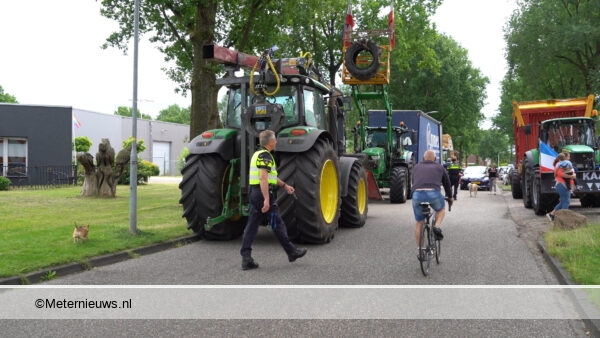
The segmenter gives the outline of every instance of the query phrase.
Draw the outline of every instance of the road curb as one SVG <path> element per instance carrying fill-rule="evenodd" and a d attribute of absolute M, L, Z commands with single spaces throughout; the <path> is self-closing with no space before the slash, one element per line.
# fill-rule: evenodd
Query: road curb
<path fill-rule="evenodd" d="M 158 243 L 140 248 L 132 249 L 96 257 L 89 259 L 45 269 L 25 275 L 0 279 L 0 285 L 28 285 L 42 282 L 45 277 L 50 275 L 54 278 L 90 270 L 95 268 L 120 262 L 146 255 L 170 249 L 198 241 L 200 238 L 196 235 L 192 235 L 161 243 Z"/>
<path fill-rule="evenodd" d="M 594 318 L 600 318 L 597 307 L 594 304 L 590 303 L 585 294 L 575 294 L 581 290 L 573 289 L 566 289 L 566 291 L 573 302 L 587 329 L 589 330 L 592 337 L 600 337 L 600 319 L 591 319 Z M 572 281 L 569 274 L 562 266 L 562 264 L 548 253 L 543 238 L 540 238 L 537 243 L 540 251 L 561 285 L 579 285 Z"/>

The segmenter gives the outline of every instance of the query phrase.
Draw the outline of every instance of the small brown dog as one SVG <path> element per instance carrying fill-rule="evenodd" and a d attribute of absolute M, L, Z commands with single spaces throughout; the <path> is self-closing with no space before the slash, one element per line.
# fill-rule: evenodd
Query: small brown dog
<path fill-rule="evenodd" d="M 78 226 L 75 222 L 75 228 L 73 232 L 73 242 L 76 243 L 87 239 L 88 237 L 89 229 L 89 225 L 85 226 Z"/>
<path fill-rule="evenodd" d="M 470 195 L 470 197 L 476 197 L 478 191 L 479 185 L 473 183 L 469 183 L 468 186 L 469 191 Z"/>

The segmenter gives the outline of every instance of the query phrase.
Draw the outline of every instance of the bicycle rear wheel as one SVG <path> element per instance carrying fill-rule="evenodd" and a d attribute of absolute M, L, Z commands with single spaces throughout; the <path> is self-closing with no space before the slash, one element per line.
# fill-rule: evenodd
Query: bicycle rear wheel
<path fill-rule="evenodd" d="M 430 250 L 431 246 L 430 239 L 430 233 L 431 233 L 429 225 L 427 220 L 421 227 L 419 239 L 420 257 L 419 257 L 421 269 L 424 276 L 428 276 L 429 272 L 430 265 L 432 257 Z"/>

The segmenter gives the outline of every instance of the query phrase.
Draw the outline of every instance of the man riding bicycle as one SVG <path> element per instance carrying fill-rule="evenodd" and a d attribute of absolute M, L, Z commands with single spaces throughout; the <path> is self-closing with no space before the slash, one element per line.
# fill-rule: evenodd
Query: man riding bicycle
<path fill-rule="evenodd" d="M 446 198 L 451 206 L 453 202 L 450 181 L 447 173 L 445 169 L 441 164 L 437 163 L 435 153 L 431 150 L 426 150 L 423 156 L 423 161 L 417 164 L 413 169 L 412 202 L 413 210 L 416 221 L 415 236 L 418 250 L 419 248 L 419 238 L 421 227 L 425 218 L 423 212 L 423 208 L 420 203 L 425 202 L 429 202 L 431 207 L 435 210 L 435 222 L 433 231 L 437 240 L 443 239 L 442 231 L 440 227 L 445 214 L 445 199 L 441 192 L 440 186 L 444 187 Z"/>

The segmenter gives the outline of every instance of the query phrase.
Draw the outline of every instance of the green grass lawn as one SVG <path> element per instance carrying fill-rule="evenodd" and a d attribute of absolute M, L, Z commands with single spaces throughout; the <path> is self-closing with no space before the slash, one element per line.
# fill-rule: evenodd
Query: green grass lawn
<path fill-rule="evenodd" d="M 559 260 L 563 266 L 569 273 L 574 282 L 581 285 L 600 285 L 600 244 L 600 224 L 595 224 L 573 230 L 566 230 L 554 229 L 544 234 L 544 240 L 547 246 L 548 253 Z"/>
<path fill-rule="evenodd" d="M 543 235 L 547 248 L 549 254 L 559 260 L 574 282 L 581 285 L 600 285 L 600 250 L 600 224 L 594 224 L 574 230 L 568 230 L 553 229 Z M 505 191 L 511 191 L 511 185 L 499 185 Z M 596 296 L 596 302 L 600 305 L 600 296 Z"/>
<path fill-rule="evenodd" d="M 131 235 L 129 230 L 130 186 L 118 186 L 116 199 L 108 199 L 80 197 L 81 187 L 58 188 L 45 190 L 20 190 L 0 191 L 0 278 L 22 275 L 37 270 L 71 262 L 84 262 L 88 258 L 165 241 L 193 234 L 187 229 L 185 219 L 181 218 L 182 208 L 179 204 L 180 192 L 177 184 L 150 184 L 137 186 L 137 235 Z M 74 244 L 72 238 L 75 221 L 79 225 L 90 225 L 89 238 L 85 242 Z"/>

